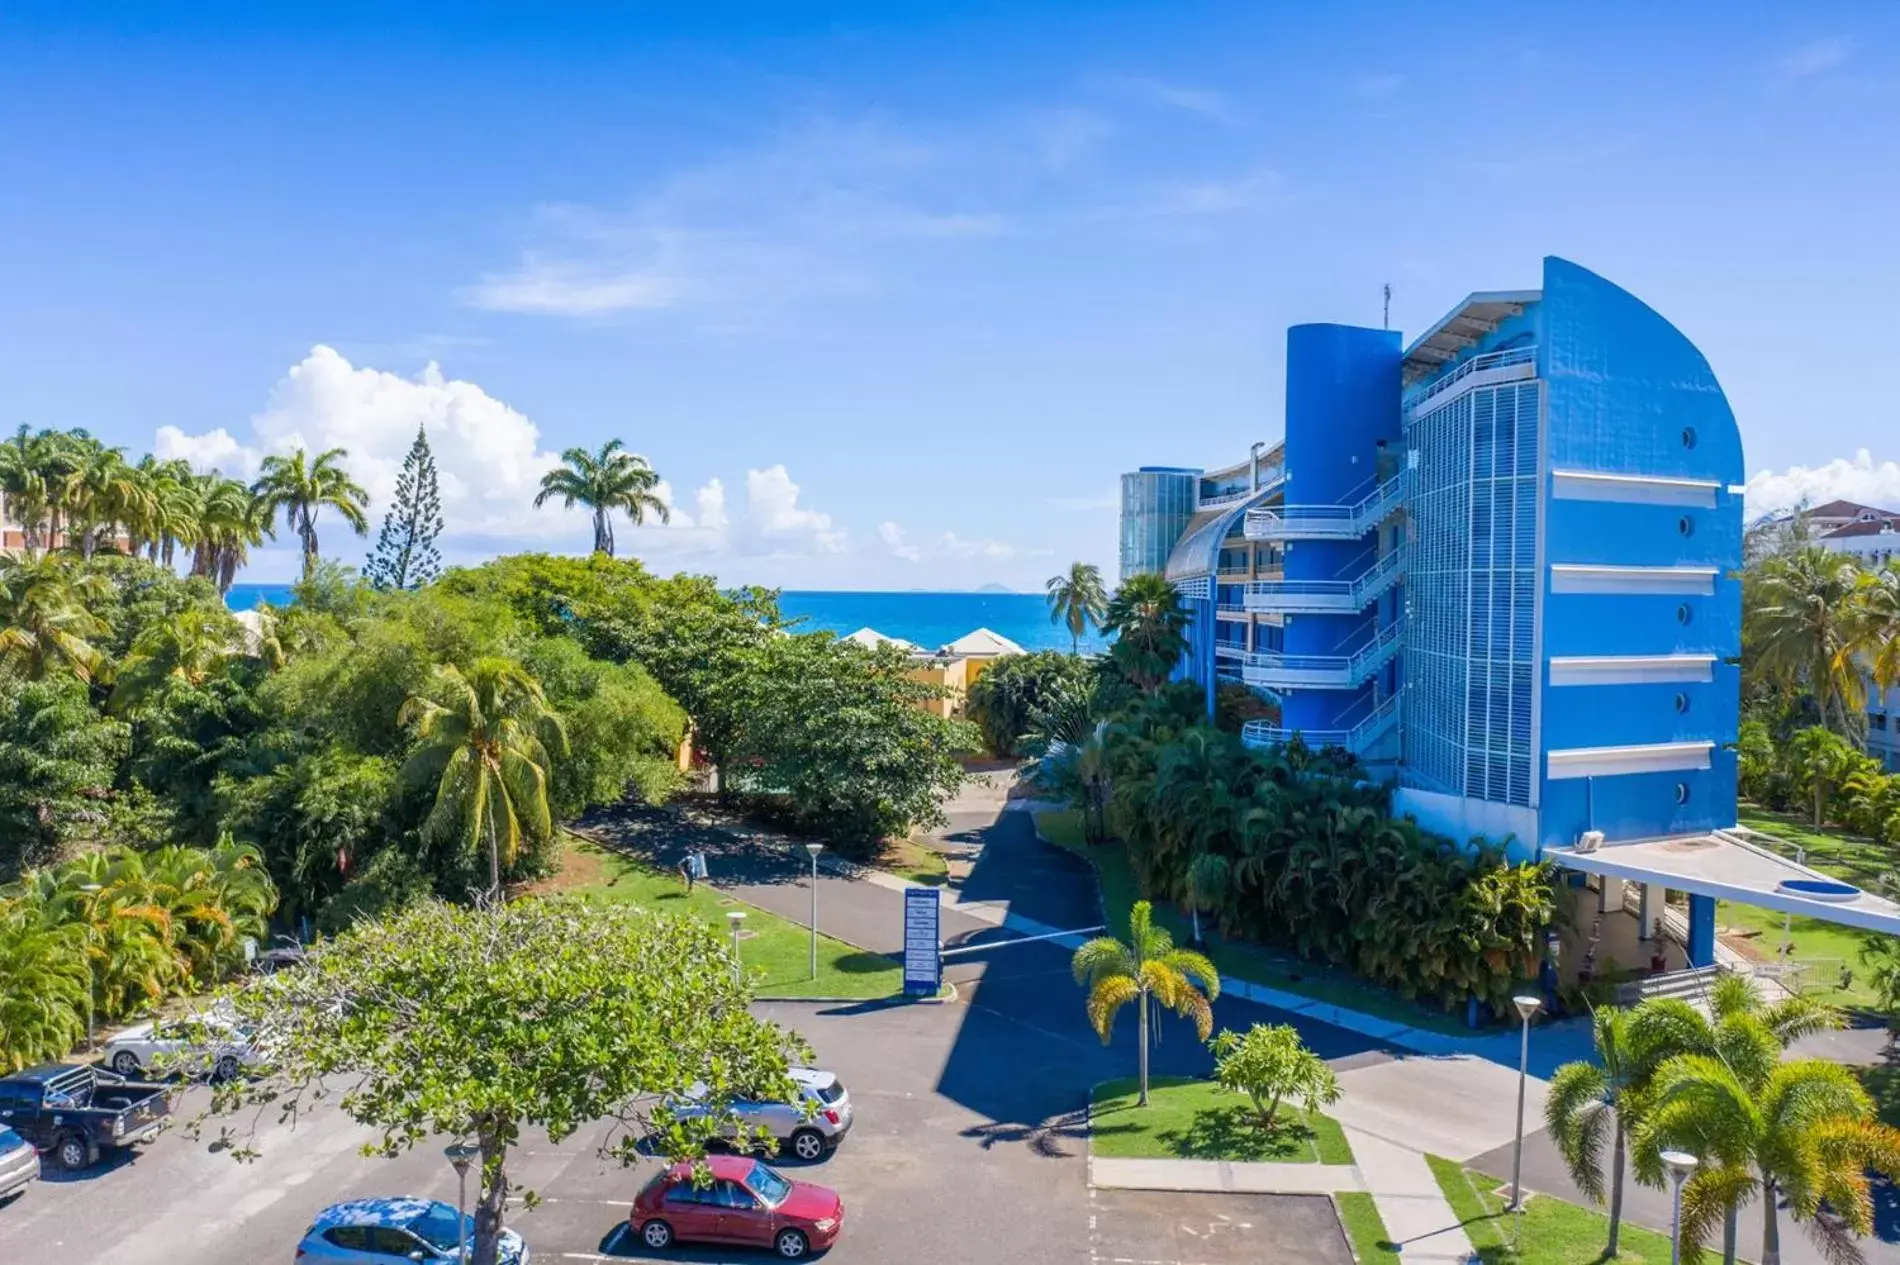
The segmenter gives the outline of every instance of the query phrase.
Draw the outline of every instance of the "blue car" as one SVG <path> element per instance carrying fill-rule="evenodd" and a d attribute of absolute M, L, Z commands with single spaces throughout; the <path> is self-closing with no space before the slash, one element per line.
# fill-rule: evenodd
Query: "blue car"
<path fill-rule="evenodd" d="M 354 1200 L 333 1205 L 320 1212 L 298 1246 L 296 1260 L 311 1265 L 411 1265 L 415 1262 L 460 1262 L 463 1242 L 473 1246 L 474 1217 L 459 1217 L 456 1208 L 439 1201 L 410 1197 Z M 518 1234 L 504 1229 L 498 1256 L 503 1265 L 529 1265 L 530 1252 Z"/>

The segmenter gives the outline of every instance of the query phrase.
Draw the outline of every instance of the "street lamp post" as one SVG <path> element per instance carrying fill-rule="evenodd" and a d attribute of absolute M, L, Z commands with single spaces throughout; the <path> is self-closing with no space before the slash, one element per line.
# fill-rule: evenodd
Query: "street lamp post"
<path fill-rule="evenodd" d="M 735 979 L 744 979 L 740 957 L 740 938 L 742 925 L 747 915 L 740 911 L 728 911 L 727 915 L 732 945 L 733 967 Z"/>
<path fill-rule="evenodd" d="M 810 955 L 810 973 L 813 980 L 818 978 L 818 856 L 825 846 L 821 843 L 809 842 L 805 846 L 811 858 L 812 869 L 811 882 Z"/>
<path fill-rule="evenodd" d="M 1520 1072 L 1517 1099 L 1516 1123 L 1510 1208 L 1514 1213 L 1521 1207 L 1521 1165 L 1524 1130 L 1524 1119 L 1528 1066 L 1528 1036 L 1530 1020 L 1541 1007 L 1542 999 L 1536 995 L 1522 994 L 1512 997 L 1513 1004 L 1521 1019 Z"/>
<path fill-rule="evenodd" d="M 1685 1152 L 1672 1150 L 1662 1152 L 1660 1158 L 1672 1181 L 1673 1203 L 1671 1240 L 1672 1248 L 1671 1265 L 1680 1265 L 1680 1251 L 1682 1188 L 1685 1181 L 1698 1165 L 1698 1157 Z"/>
<path fill-rule="evenodd" d="M 469 1243 L 466 1208 L 466 1176 L 472 1161 L 479 1153 L 479 1147 L 465 1144 L 455 1144 L 446 1148 L 444 1153 L 454 1169 L 458 1178 L 458 1247 L 461 1261 L 466 1263 L 472 1247 Z"/>
<path fill-rule="evenodd" d="M 95 1029 L 96 991 L 96 966 L 90 948 L 85 955 L 88 968 L 88 994 L 87 1049 L 89 1055 L 96 1049 Z M 97 883 L 87 883 L 79 886 L 79 890 L 95 897 L 103 890 L 102 885 Z M 96 924 L 96 920 L 91 917 L 96 911 L 89 909 L 89 918 Z"/>

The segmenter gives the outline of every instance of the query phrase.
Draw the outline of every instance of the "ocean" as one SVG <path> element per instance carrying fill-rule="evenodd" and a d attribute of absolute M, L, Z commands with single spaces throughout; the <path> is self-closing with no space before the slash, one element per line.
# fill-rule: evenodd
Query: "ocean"
<path fill-rule="evenodd" d="M 1031 650 L 1069 650 L 1070 640 L 1067 631 L 1050 622 L 1045 598 L 1040 594 L 963 592 L 784 591 L 780 594 L 781 611 L 789 619 L 800 620 L 801 630 L 833 632 L 842 636 L 868 626 L 885 635 L 911 641 L 930 651 L 982 626 Z M 232 610 L 250 609 L 262 602 L 284 604 L 291 600 L 290 585 L 234 584 L 226 599 Z M 1098 635 L 1083 638 L 1082 650 L 1099 652 L 1105 647 Z"/>

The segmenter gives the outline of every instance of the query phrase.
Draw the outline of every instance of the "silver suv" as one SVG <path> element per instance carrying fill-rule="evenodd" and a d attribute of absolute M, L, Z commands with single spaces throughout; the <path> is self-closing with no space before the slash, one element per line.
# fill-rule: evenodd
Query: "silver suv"
<path fill-rule="evenodd" d="M 844 1085 L 832 1072 L 796 1067 L 788 1070 L 799 1091 L 794 1101 L 765 1101 L 733 1100 L 724 1133 L 734 1138 L 742 1131 L 756 1135 L 760 1130 L 778 1142 L 782 1152 L 808 1162 L 821 1159 L 840 1143 L 853 1124 L 852 1103 Z M 703 1117 L 712 1110 L 706 1103 L 708 1089 L 697 1083 L 685 1096 L 669 1101 L 668 1106 L 678 1119 Z"/>

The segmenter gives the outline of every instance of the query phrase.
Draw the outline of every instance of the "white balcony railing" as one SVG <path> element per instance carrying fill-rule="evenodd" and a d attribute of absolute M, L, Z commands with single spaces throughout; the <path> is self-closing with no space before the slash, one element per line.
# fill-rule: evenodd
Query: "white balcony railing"
<path fill-rule="evenodd" d="M 1394 623 L 1381 630 L 1355 651 L 1325 655 L 1295 655 L 1256 652 L 1240 657 L 1241 679 L 1247 684 L 1267 689 L 1308 688 L 1351 689 L 1363 684 L 1397 654 L 1402 640 L 1400 624 Z"/>
<path fill-rule="evenodd" d="M 1510 373 L 1499 373 L 1500 377 L 1533 377 L 1537 349 L 1535 344 L 1472 356 L 1452 369 L 1426 383 L 1408 390 L 1402 398 L 1402 407 L 1408 414 L 1418 410 L 1428 401 L 1452 389 L 1475 375 L 1492 371 L 1517 370 Z"/>
<path fill-rule="evenodd" d="M 1251 747 L 1264 747 L 1281 745 L 1289 741 L 1297 734 L 1312 748 L 1334 746 L 1361 753 L 1397 723 L 1400 713 L 1400 695 L 1394 694 L 1380 702 L 1366 717 L 1350 727 L 1320 730 L 1299 730 L 1270 725 L 1264 721 L 1248 721 L 1242 727 L 1242 742 Z"/>
<path fill-rule="evenodd" d="M 1245 608 L 1254 612 L 1287 614 L 1310 613 L 1354 613 L 1363 610 L 1392 587 L 1403 575 L 1405 567 L 1403 550 L 1394 549 L 1372 562 L 1362 574 L 1350 580 L 1292 580 L 1258 581 L 1248 584 L 1244 594 Z"/>
<path fill-rule="evenodd" d="M 1277 509 L 1260 508 L 1248 511 L 1244 525 L 1244 534 L 1249 540 L 1266 541 L 1312 539 L 1356 539 L 1370 532 L 1403 503 L 1409 487 L 1409 472 L 1403 470 L 1390 477 L 1365 497 L 1352 504 L 1285 505 Z"/>

